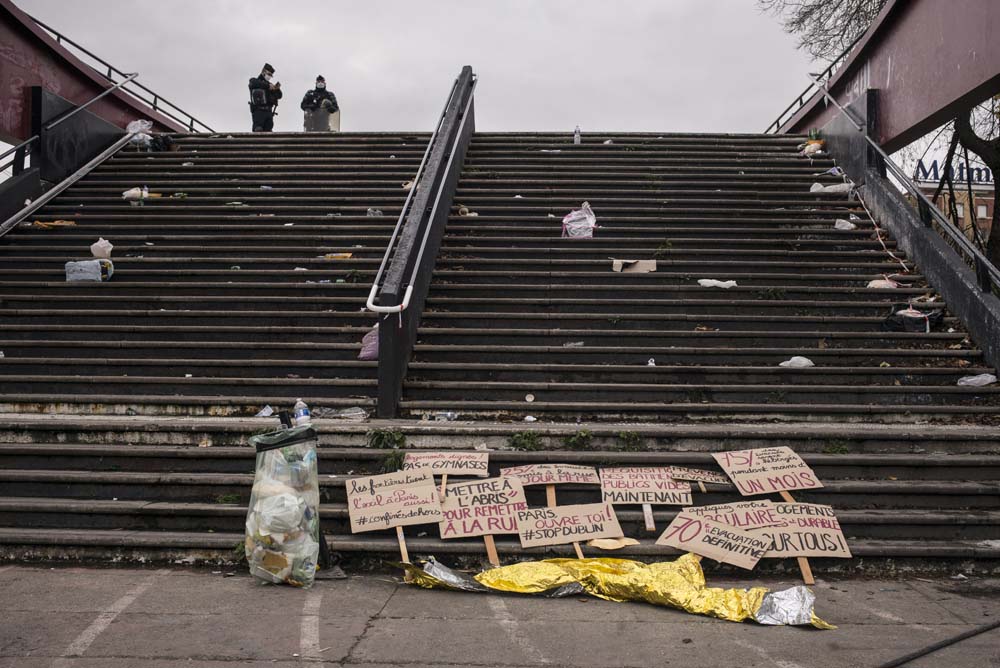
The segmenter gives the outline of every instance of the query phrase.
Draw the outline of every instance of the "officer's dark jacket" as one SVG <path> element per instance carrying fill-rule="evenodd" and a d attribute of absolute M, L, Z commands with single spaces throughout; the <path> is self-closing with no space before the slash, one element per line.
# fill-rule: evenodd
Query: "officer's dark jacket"
<path fill-rule="evenodd" d="M 303 98 L 300 106 L 303 111 L 313 111 L 318 109 L 324 100 L 330 100 L 332 106 L 329 111 L 332 113 L 339 111 L 339 107 L 335 95 L 328 90 L 313 89 L 307 92 Z"/>
<path fill-rule="evenodd" d="M 252 109 L 263 109 L 270 110 L 282 96 L 282 92 L 280 89 L 272 90 L 268 81 L 262 75 L 249 79 L 250 101 L 250 105 Z"/>

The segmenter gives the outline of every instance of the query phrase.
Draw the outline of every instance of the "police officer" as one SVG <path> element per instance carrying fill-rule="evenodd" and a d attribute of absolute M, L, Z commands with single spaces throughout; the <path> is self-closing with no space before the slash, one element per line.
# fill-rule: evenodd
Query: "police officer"
<path fill-rule="evenodd" d="M 252 118 L 252 132 L 271 132 L 273 128 L 273 118 L 276 113 L 276 108 L 282 96 L 282 92 L 280 88 L 280 83 L 270 83 L 275 70 L 270 64 L 265 63 L 260 75 L 249 80 L 250 102 L 249 102 Z"/>
<path fill-rule="evenodd" d="M 335 95 L 326 88 L 325 78 L 321 75 L 316 78 L 315 88 L 306 92 L 300 106 L 304 113 L 304 128 L 305 132 L 330 131 L 339 131 L 339 107 Z"/>

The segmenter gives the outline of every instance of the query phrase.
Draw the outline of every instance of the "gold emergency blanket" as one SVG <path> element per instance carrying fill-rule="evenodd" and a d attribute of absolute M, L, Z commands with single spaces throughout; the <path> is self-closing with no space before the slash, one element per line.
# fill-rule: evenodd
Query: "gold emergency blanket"
<path fill-rule="evenodd" d="M 615 602 L 638 601 L 680 609 L 688 612 L 738 622 L 757 619 L 756 615 L 769 591 L 762 586 L 745 590 L 707 587 L 699 556 L 688 553 L 673 561 L 648 564 L 629 560 L 609 558 L 557 559 L 520 563 L 488 570 L 476 575 L 473 582 L 463 582 L 458 576 L 449 580 L 437 577 L 417 566 L 404 563 L 411 583 L 427 588 L 442 588 L 470 591 L 496 591 L 526 594 L 548 594 L 574 584 L 583 589 L 577 591 Z M 810 609 L 807 618 L 812 626 L 823 629 L 836 628 L 819 619 Z"/>

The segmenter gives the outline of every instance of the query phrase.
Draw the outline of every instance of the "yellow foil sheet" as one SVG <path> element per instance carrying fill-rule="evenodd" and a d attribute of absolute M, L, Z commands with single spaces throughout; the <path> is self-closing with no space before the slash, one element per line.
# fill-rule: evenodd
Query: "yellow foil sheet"
<path fill-rule="evenodd" d="M 570 559 L 556 559 L 520 563 L 488 570 L 474 576 L 476 581 L 490 590 L 524 594 L 538 594 L 578 582 L 588 594 L 614 602 L 637 601 L 679 609 L 695 614 L 711 616 L 730 621 L 739 622 L 753 619 L 769 589 L 762 587 L 743 589 L 726 589 L 707 587 L 699 556 L 688 553 L 673 561 L 648 564 L 629 560 L 608 558 Z M 426 588 L 459 589 L 411 565 L 405 565 L 413 583 Z M 811 622 L 814 627 L 824 629 L 836 628 L 820 620 L 813 612 Z"/>

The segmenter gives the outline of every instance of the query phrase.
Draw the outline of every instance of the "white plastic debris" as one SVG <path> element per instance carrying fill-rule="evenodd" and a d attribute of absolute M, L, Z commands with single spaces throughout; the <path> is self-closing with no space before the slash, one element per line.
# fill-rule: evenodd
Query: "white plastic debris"
<path fill-rule="evenodd" d="M 823 145 L 819 143 L 808 143 L 801 151 L 802 155 L 806 157 L 810 157 L 823 152 Z"/>
<path fill-rule="evenodd" d="M 900 283 L 887 278 L 875 279 L 870 281 L 867 285 L 868 288 L 881 289 L 895 289 L 900 287 Z"/>
<path fill-rule="evenodd" d="M 134 206 L 140 205 L 142 201 L 149 198 L 148 188 L 144 186 L 142 187 L 134 187 L 123 192 L 122 195 L 123 200 L 128 201 Z"/>
<path fill-rule="evenodd" d="M 612 271 L 619 273 L 647 273 L 656 271 L 656 260 L 642 260 L 620 259 L 612 259 Z"/>
<path fill-rule="evenodd" d="M 975 375 L 962 377 L 957 382 L 957 386 L 970 387 L 981 387 L 993 384 L 997 382 L 997 376 L 993 374 L 986 373 Z"/>
<path fill-rule="evenodd" d="M 835 229 L 840 230 L 853 230 L 858 227 L 853 223 L 848 220 L 842 219 L 837 219 L 834 225 Z"/>
<path fill-rule="evenodd" d="M 853 190 L 854 185 L 850 183 L 842 183 L 825 186 L 819 183 L 815 183 L 810 187 L 810 192 L 815 193 L 823 193 L 844 194 L 849 193 Z"/>
<path fill-rule="evenodd" d="M 533 416 L 528 415 L 524 417 L 524 421 L 527 422 L 536 422 L 537 420 L 538 419 Z"/>
<path fill-rule="evenodd" d="M 564 343 L 562 347 L 567 348 L 580 347 L 584 347 L 584 341 L 576 341 Z"/>
<path fill-rule="evenodd" d="M 534 395 L 529 393 L 530 394 L 525 395 L 525 401 L 529 403 L 534 401 L 535 399 Z"/>
<path fill-rule="evenodd" d="M 647 361 L 647 366 L 651 367 L 655 367 L 656 365 L 655 358 L 649 358 Z"/>
<path fill-rule="evenodd" d="M 113 245 L 102 237 L 100 237 L 98 241 L 91 245 L 90 249 L 94 258 L 101 259 L 110 259 L 113 248 Z"/>
<path fill-rule="evenodd" d="M 815 365 L 810 359 L 800 356 L 793 356 L 793 357 L 779 364 L 780 367 L 791 368 L 805 368 L 814 367 Z"/>
<path fill-rule="evenodd" d="M 378 360 L 379 350 L 379 340 L 378 323 L 376 323 L 369 332 L 363 336 L 361 350 L 357 359 L 364 361 L 374 361 Z"/>
<path fill-rule="evenodd" d="M 597 227 L 597 219 L 588 202 L 584 201 L 579 209 L 573 210 L 562 219 L 562 237 L 567 238 L 592 238 L 594 229 Z"/>
<path fill-rule="evenodd" d="M 265 405 L 259 412 L 255 414 L 255 417 L 271 417 L 274 413 L 274 409 L 269 405 Z"/>
<path fill-rule="evenodd" d="M 402 183 L 401 186 L 404 191 L 408 191 L 412 189 L 413 187 L 413 181 L 409 181 Z"/>
<path fill-rule="evenodd" d="M 180 166 L 186 166 L 184 167 L 190 166 L 194 166 L 194 162 L 185 162 Z"/>
<path fill-rule="evenodd" d="M 613 144 L 613 140 L 612 139 L 608 139 L 603 142 L 604 145 L 611 145 Z"/>
<path fill-rule="evenodd" d="M 140 147 L 148 147 L 152 139 L 150 132 L 154 123 L 148 120 L 143 119 L 130 122 L 126 127 L 126 131 L 133 134 L 129 141 L 134 144 Z"/>
<path fill-rule="evenodd" d="M 366 217 L 378 217 L 383 216 L 382 210 L 375 208 L 367 208 Z"/>
<path fill-rule="evenodd" d="M 710 287 L 728 289 L 737 286 L 737 282 L 733 280 L 722 281 L 714 279 L 699 279 L 698 284 L 702 287 Z"/>
<path fill-rule="evenodd" d="M 66 280 L 70 282 L 81 281 L 88 281 L 99 282 L 109 280 L 113 274 L 113 264 L 111 260 L 105 259 L 93 259 L 95 260 L 77 261 L 73 261 L 65 263 L 65 270 Z"/>

